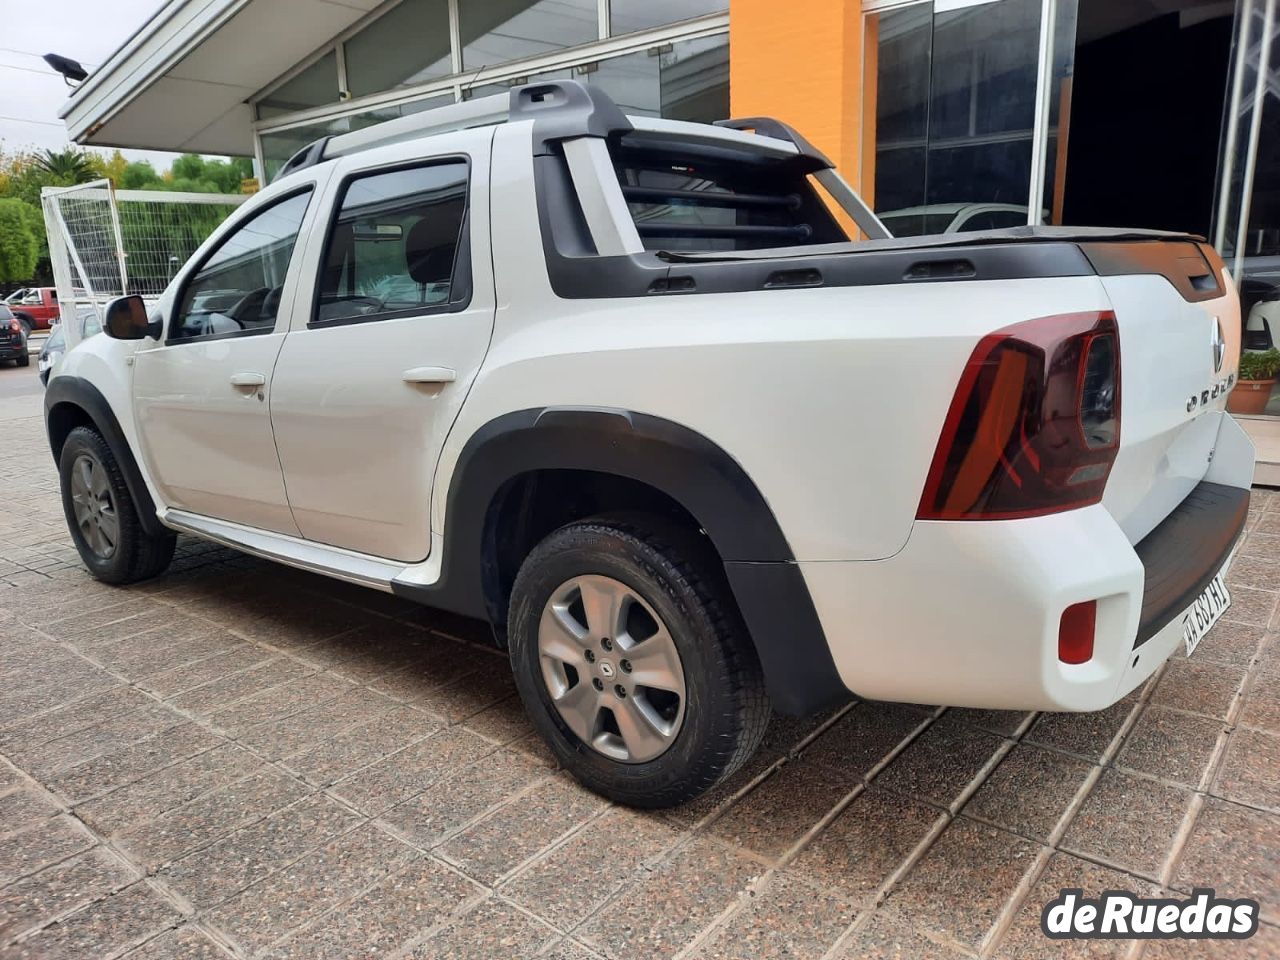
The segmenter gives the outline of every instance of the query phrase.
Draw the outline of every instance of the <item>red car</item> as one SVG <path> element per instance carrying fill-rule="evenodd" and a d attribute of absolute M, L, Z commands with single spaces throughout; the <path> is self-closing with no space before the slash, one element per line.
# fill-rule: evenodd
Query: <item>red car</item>
<path fill-rule="evenodd" d="M 59 319 L 60 313 L 55 287 L 34 287 L 21 289 L 12 294 L 4 301 L 29 332 L 36 329 L 48 329 Z"/>

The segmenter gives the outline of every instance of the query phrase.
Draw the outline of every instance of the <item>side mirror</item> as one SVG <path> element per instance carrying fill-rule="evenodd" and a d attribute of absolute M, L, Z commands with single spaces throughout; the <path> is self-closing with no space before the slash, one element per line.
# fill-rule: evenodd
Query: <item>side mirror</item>
<path fill-rule="evenodd" d="M 103 330 L 110 337 L 121 340 L 140 340 L 148 337 L 159 339 L 162 332 L 162 322 L 158 319 L 150 321 L 142 296 L 131 295 L 112 299 L 106 306 Z"/>

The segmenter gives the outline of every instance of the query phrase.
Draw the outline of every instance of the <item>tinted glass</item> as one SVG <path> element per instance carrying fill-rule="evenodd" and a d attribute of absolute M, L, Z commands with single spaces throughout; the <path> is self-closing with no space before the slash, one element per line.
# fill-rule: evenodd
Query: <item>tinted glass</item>
<path fill-rule="evenodd" d="M 470 71 L 596 40 L 599 36 L 597 0 L 459 0 L 459 15 L 463 68 Z"/>
<path fill-rule="evenodd" d="M 350 93 L 356 97 L 449 75 L 452 71 L 448 14 L 448 0 L 404 0 L 345 43 L 346 72 Z"/>
<path fill-rule="evenodd" d="M 1029 186 L 1041 5 L 1037 0 L 1001 0 L 937 13 L 929 2 L 868 16 L 868 32 L 875 37 L 874 75 L 865 87 L 876 100 L 867 107 L 875 110 L 874 197 L 876 211 L 894 217 L 915 217 L 917 223 L 894 226 L 895 235 L 911 235 L 937 232 L 927 218 L 945 212 L 938 207 L 985 203 L 1027 204 Z"/>
<path fill-rule="evenodd" d="M 728 12 L 729 0 L 610 0 L 610 28 L 613 36 L 660 26 L 713 13 Z"/>
<path fill-rule="evenodd" d="M 185 287 L 181 303 L 169 331 L 170 342 L 199 336 L 264 334 L 274 331 L 283 286 L 297 237 L 310 197 L 308 192 L 288 198 L 253 215 L 226 236 Z"/>
<path fill-rule="evenodd" d="M 965 231 L 976 231 L 996 229 L 1027 225 L 1027 213 L 1024 209 L 1014 211 L 984 211 L 976 213 L 968 217 L 961 222 L 958 229 Z"/>
<path fill-rule="evenodd" d="M 367 319 L 448 305 L 462 284 L 461 271 L 456 269 L 460 237 L 467 201 L 467 165 L 460 161 L 364 176 L 351 182 L 346 188 L 326 252 L 316 319 L 322 322 Z"/>
<path fill-rule="evenodd" d="M 773 165 L 755 165 L 680 157 L 664 151 L 625 149 L 617 151 L 615 165 L 626 200 L 646 250 L 743 250 L 842 241 L 846 238 L 804 176 L 779 174 Z"/>
<path fill-rule="evenodd" d="M 661 54 L 655 55 L 647 51 L 600 61 L 593 71 L 578 78 L 599 85 L 626 113 L 700 122 L 709 122 L 729 117 L 729 48 L 726 34 L 675 43 Z"/>
<path fill-rule="evenodd" d="M 260 120 L 301 110 L 337 102 L 339 98 L 338 78 L 335 53 L 331 51 L 315 63 L 279 87 L 258 103 L 257 113 Z"/>

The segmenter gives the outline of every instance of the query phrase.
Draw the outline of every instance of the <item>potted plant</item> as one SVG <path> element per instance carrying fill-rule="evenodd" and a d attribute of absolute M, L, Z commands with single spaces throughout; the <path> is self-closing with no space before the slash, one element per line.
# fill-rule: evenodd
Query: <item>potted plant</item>
<path fill-rule="evenodd" d="M 1269 401 L 1277 373 L 1280 369 L 1280 351 L 1274 347 L 1263 352 L 1243 352 L 1240 357 L 1236 383 L 1228 398 L 1228 411 L 1238 414 L 1261 414 Z"/>

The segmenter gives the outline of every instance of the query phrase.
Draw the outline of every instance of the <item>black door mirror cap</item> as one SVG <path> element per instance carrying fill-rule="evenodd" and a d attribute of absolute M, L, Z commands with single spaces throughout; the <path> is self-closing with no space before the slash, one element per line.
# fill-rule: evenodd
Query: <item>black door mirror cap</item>
<path fill-rule="evenodd" d="M 159 317 L 148 317 L 146 305 L 142 297 L 137 295 L 129 295 L 112 299 L 105 308 L 103 330 L 110 337 L 121 340 L 141 340 L 149 337 L 157 340 L 162 336 L 163 323 Z"/>

